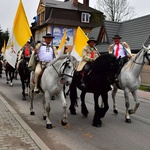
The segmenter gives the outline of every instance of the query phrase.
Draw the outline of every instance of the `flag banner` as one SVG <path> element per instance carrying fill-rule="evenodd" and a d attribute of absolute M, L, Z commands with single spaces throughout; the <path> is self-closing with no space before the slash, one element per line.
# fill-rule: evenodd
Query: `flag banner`
<path fill-rule="evenodd" d="M 77 30 L 75 39 L 73 48 L 71 54 L 73 56 L 78 60 L 76 61 L 81 61 L 82 57 L 82 51 L 83 47 L 87 45 L 88 38 L 80 27 L 78 27 Z"/>
<path fill-rule="evenodd" d="M 6 41 L 4 39 L 4 43 L 3 46 L 1 50 L 1 51 L 4 55 L 6 48 Z"/>
<path fill-rule="evenodd" d="M 66 32 L 66 30 L 64 30 L 64 34 L 61 40 L 61 42 L 58 48 L 57 53 L 58 51 L 58 56 L 62 55 L 63 54 L 64 54 L 65 47 L 67 35 Z"/>
<path fill-rule="evenodd" d="M 22 0 L 20 0 L 20 1 L 16 14 L 13 25 L 12 31 L 11 31 L 9 39 L 7 43 L 5 54 L 6 61 L 13 67 L 15 68 L 15 66 L 17 58 L 17 54 L 19 50 L 23 47 L 32 35 L 29 25 L 24 8 L 22 2 Z"/>

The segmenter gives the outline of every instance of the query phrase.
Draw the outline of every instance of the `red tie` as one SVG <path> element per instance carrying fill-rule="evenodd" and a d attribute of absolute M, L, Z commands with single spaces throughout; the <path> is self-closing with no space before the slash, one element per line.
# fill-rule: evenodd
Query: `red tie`
<path fill-rule="evenodd" d="M 27 46 L 25 49 L 25 56 L 29 56 L 29 48 Z"/>
<path fill-rule="evenodd" d="M 115 54 L 115 55 L 118 59 L 119 48 L 119 44 L 118 42 Z"/>

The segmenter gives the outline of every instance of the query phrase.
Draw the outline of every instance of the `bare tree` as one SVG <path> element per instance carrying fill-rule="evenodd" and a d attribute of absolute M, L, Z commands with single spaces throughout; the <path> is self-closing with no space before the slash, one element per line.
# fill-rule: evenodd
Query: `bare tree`
<path fill-rule="evenodd" d="M 106 17 L 106 20 L 117 22 L 119 22 L 132 19 L 135 15 L 135 12 L 133 7 L 129 6 L 129 2 L 128 4 L 127 0 L 97 0 L 96 3 L 96 9 L 102 12 L 103 12 Z"/>

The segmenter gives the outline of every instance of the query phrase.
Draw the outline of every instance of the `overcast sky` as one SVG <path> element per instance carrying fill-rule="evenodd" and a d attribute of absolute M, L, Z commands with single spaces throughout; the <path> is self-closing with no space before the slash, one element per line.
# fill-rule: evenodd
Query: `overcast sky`
<path fill-rule="evenodd" d="M 19 0 L 0 0 L 0 25 L 4 32 L 8 27 L 9 31 L 12 29 L 13 23 L 18 6 L 19 2 Z M 129 5 L 134 7 L 136 15 L 135 18 L 143 16 L 148 15 L 150 14 L 150 0 L 127 0 L 129 1 Z M 37 8 L 40 0 L 22 0 L 26 14 L 26 15 L 27 16 L 30 26 L 33 21 L 33 17 L 37 15 L 36 14 Z M 90 2 L 90 7 L 92 7 L 94 8 L 96 4 L 96 0 L 89 0 Z M 84 1 L 82 0 L 77 0 L 82 3 Z M 59 1 L 63 1 L 65 0 L 61 0 Z"/>

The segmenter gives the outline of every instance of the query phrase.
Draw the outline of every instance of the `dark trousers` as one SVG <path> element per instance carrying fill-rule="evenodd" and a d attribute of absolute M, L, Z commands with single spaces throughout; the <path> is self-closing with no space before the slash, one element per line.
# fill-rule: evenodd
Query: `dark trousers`
<path fill-rule="evenodd" d="M 120 72 L 125 63 L 129 60 L 128 59 L 125 55 L 125 57 L 120 58 L 119 63 L 119 68 L 117 73 L 117 77 Z"/>

